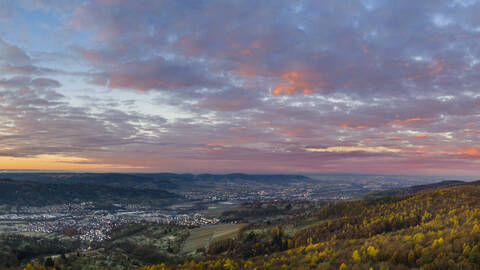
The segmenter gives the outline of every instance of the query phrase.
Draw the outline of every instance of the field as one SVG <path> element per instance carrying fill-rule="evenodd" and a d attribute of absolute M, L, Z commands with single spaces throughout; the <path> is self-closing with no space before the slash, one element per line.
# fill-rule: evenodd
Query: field
<path fill-rule="evenodd" d="M 222 213 L 222 212 L 236 207 L 240 204 L 233 202 L 221 202 L 219 203 L 214 203 L 206 205 L 205 204 L 206 208 L 200 211 L 199 212 L 207 217 L 216 217 L 218 218 Z"/>
<path fill-rule="evenodd" d="M 182 250 L 183 253 L 190 253 L 200 248 L 207 248 L 210 243 L 224 239 L 230 238 L 234 238 L 238 232 L 240 228 L 246 225 L 241 223 L 239 224 L 222 224 L 206 226 L 194 229 L 190 233 L 190 235 L 187 239 Z"/>

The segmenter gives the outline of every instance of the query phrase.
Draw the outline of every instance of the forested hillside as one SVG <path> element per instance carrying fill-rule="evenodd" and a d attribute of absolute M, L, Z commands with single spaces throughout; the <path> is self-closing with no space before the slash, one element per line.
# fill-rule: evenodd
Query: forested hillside
<path fill-rule="evenodd" d="M 296 233 L 284 246 L 286 250 L 247 259 L 238 259 L 220 255 L 199 261 L 188 261 L 181 265 L 164 265 L 146 266 L 140 269 L 349 269 L 409 269 L 413 268 L 432 269 L 478 269 L 480 265 L 480 189 L 479 182 L 474 182 L 419 192 L 415 194 L 369 200 L 336 203 L 325 207 L 317 213 L 319 223 Z"/>
<path fill-rule="evenodd" d="M 0 179 L 0 205 L 19 206 L 40 206 L 89 201 L 104 205 L 115 203 L 128 204 L 136 203 L 156 206 L 161 205 L 170 204 L 180 200 L 179 196 L 175 194 L 161 190 L 140 190 L 132 188 L 114 187 L 99 185 L 78 183 L 74 184 L 58 184 L 44 183 L 29 181 L 16 181 L 4 179 Z"/>

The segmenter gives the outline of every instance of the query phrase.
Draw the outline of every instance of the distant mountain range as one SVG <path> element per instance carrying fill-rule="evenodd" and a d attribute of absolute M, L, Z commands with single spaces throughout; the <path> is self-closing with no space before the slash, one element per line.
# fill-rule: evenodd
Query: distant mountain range
<path fill-rule="evenodd" d="M 99 173 L 2 173 L 0 178 L 6 178 L 14 180 L 33 181 L 42 183 L 71 184 L 81 183 L 86 184 L 105 185 L 113 187 L 124 187 L 140 189 L 171 190 L 181 189 L 185 186 L 191 187 L 194 186 L 204 187 L 209 186 L 215 186 L 219 184 L 229 182 L 239 184 L 249 184 L 287 185 L 295 182 L 312 181 L 309 177 L 301 175 L 254 175 L 238 173 L 234 174 L 180 174 L 168 173 L 146 174 Z"/>
<path fill-rule="evenodd" d="M 221 175 L 211 174 L 177 174 L 169 173 L 147 174 L 99 173 L 49 173 L 0 173 L 0 188 L 0 205 L 5 204 L 23 206 L 38 206 L 87 201 L 91 201 L 97 204 L 107 205 L 115 203 L 128 204 L 140 204 L 154 206 L 162 206 L 175 203 L 185 199 L 175 193 L 184 190 L 210 190 L 221 185 L 225 186 L 230 184 L 243 185 L 284 185 L 296 182 L 311 181 L 309 177 L 298 175 L 264 175 L 230 174 Z"/>

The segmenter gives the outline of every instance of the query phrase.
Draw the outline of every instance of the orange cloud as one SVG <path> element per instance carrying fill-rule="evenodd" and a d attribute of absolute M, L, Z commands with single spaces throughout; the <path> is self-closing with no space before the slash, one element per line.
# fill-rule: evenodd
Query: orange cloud
<path fill-rule="evenodd" d="M 250 56 L 254 55 L 253 54 L 253 53 L 251 49 L 246 49 L 242 51 L 242 54 Z"/>
<path fill-rule="evenodd" d="M 282 133 L 287 136 L 289 137 L 293 137 L 298 135 L 299 134 L 303 131 L 303 128 L 295 128 L 294 130 L 284 131 Z"/>
<path fill-rule="evenodd" d="M 426 138 L 429 136 L 426 134 L 417 134 L 419 135 L 415 135 L 414 138 Z"/>
<path fill-rule="evenodd" d="M 240 131 L 249 129 L 245 126 L 240 126 L 242 127 L 233 127 L 229 128 L 229 130 L 234 131 Z"/>
<path fill-rule="evenodd" d="M 310 84 L 306 79 L 304 73 L 297 71 L 290 71 L 290 72 L 282 74 L 282 79 L 287 83 L 281 83 L 276 85 L 272 91 L 273 95 L 278 95 L 285 94 L 290 95 L 296 92 L 300 92 L 304 94 L 312 94 L 312 88 Z"/>
<path fill-rule="evenodd" d="M 369 52 L 368 47 L 364 44 L 361 45 L 362 49 L 362 52 L 365 54 Z"/>
<path fill-rule="evenodd" d="M 349 128 L 350 126 L 350 128 L 361 129 L 367 128 L 367 126 L 363 125 L 359 125 L 353 126 L 350 124 L 346 123 L 342 123 L 338 125 L 340 126 L 339 127 L 343 129 Z"/>
<path fill-rule="evenodd" d="M 331 146 L 333 147 L 319 148 L 306 148 L 304 149 L 308 152 L 331 152 L 344 153 L 362 151 L 360 152 L 375 153 L 396 153 L 401 152 L 401 150 L 396 148 L 387 147 L 381 146 L 370 146 L 372 147 L 366 146 Z"/>
<path fill-rule="evenodd" d="M 444 59 L 434 59 L 432 64 L 428 66 L 428 67 L 430 71 L 428 74 L 429 75 L 433 75 L 441 73 L 444 69 Z"/>
<path fill-rule="evenodd" d="M 413 150 L 415 151 L 412 152 L 419 154 L 427 153 L 426 152 L 426 147 L 419 147 Z"/>
<path fill-rule="evenodd" d="M 408 77 L 407 80 L 413 80 L 418 79 L 424 77 L 436 75 L 440 73 L 444 70 L 444 59 L 433 59 L 433 63 L 427 66 L 426 67 L 427 72 L 425 73 L 419 74 L 412 76 Z"/>
<path fill-rule="evenodd" d="M 480 130 L 465 129 L 462 131 L 465 133 L 476 133 L 480 134 Z"/>
<path fill-rule="evenodd" d="M 474 157 L 479 157 L 480 159 L 480 148 L 476 147 L 468 147 L 470 148 L 466 148 L 460 149 L 457 153 L 458 155 Z"/>
<path fill-rule="evenodd" d="M 432 122 L 436 120 L 435 118 L 408 118 L 410 119 L 400 120 L 393 120 L 395 121 L 388 123 L 391 125 L 404 125 L 412 123 L 428 123 Z"/>
<path fill-rule="evenodd" d="M 256 49 L 260 48 L 260 45 L 258 41 L 255 41 L 249 46 L 250 47 L 242 51 L 242 54 L 249 56 L 252 56 L 253 54 L 254 49 Z"/>

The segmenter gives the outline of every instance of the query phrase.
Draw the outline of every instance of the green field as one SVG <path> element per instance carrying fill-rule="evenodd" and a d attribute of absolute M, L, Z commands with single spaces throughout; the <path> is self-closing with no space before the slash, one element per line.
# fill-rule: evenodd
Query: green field
<path fill-rule="evenodd" d="M 221 215 L 223 211 L 231 209 L 236 207 L 240 204 L 236 203 L 226 203 L 222 202 L 224 203 L 213 203 L 205 206 L 207 206 L 207 208 L 205 209 L 200 211 L 200 213 L 208 217 L 217 217 L 217 218 Z"/>
<path fill-rule="evenodd" d="M 210 243 L 220 240 L 235 237 L 241 227 L 242 227 L 246 224 L 220 224 L 214 225 L 206 226 L 194 229 L 190 231 L 190 235 L 187 239 L 182 250 L 183 253 L 189 253 L 195 251 L 199 248 L 207 248 Z"/>

